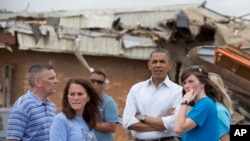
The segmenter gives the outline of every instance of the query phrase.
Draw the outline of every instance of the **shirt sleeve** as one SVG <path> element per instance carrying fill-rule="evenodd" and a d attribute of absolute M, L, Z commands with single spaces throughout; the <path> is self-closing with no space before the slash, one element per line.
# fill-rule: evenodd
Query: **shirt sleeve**
<path fill-rule="evenodd" d="M 197 103 L 188 114 L 188 118 L 192 119 L 197 125 L 201 127 L 202 126 L 204 126 L 202 125 L 206 123 L 205 122 L 210 110 L 210 107 L 207 101 L 203 101 L 198 103 Z"/>
<path fill-rule="evenodd" d="M 163 123 L 166 129 L 166 131 L 172 130 L 173 132 L 175 120 L 177 116 L 178 112 L 179 111 L 182 99 L 182 90 L 181 88 L 177 90 L 175 94 L 176 94 L 176 96 L 173 101 L 173 107 L 175 108 L 174 115 L 173 115 L 162 117 Z"/>
<path fill-rule="evenodd" d="M 25 131 L 27 124 L 29 120 L 29 118 L 28 116 L 21 107 L 13 107 L 10 112 L 8 120 L 7 138 L 10 139 L 12 139 L 21 140 Z"/>
<path fill-rule="evenodd" d="M 127 129 L 128 127 L 137 123 L 139 123 L 139 121 L 138 118 L 137 120 L 135 116 L 137 111 L 136 107 L 137 107 L 136 103 L 135 99 L 136 101 L 135 95 L 134 97 L 133 86 L 132 88 L 128 94 L 127 96 L 126 103 L 124 110 L 122 123 L 124 128 Z"/>
<path fill-rule="evenodd" d="M 222 111 L 218 111 L 219 125 L 219 137 L 221 137 L 226 134 L 230 132 L 231 117 L 229 113 L 225 111 L 221 110 Z"/>
<path fill-rule="evenodd" d="M 118 110 L 117 106 L 114 100 L 112 99 L 114 98 L 110 98 L 107 102 L 105 106 L 104 117 L 104 121 L 107 122 L 112 122 L 119 123 L 119 119 Z"/>

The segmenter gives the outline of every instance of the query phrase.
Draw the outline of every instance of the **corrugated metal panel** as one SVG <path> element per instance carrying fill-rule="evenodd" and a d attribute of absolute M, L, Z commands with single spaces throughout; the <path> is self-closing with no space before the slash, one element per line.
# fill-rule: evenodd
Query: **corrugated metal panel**
<path fill-rule="evenodd" d="M 127 35 L 123 35 L 125 36 L 122 36 L 123 44 L 125 48 L 139 47 L 143 47 L 156 46 L 156 45 L 152 40 L 152 38 L 148 37 L 140 37 Z"/>
<path fill-rule="evenodd" d="M 182 9 L 190 8 L 191 7 L 196 9 L 202 13 L 214 19 L 219 20 L 225 19 L 225 17 L 215 13 L 205 8 L 198 8 L 198 5 L 170 5 L 166 6 L 157 7 L 138 9 L 135 8 L 131 9 L 120 9 L 93 11 L 64 11 L 55 12 L 33 13 L 29 13 L 25 12 L 17 13 L 11 13 L 1 14 L 0 19 L 5 19 L 18 17 L 22 17 L 45 18 L 60 18 L 60 26 L 74 28 L 92 28 L 97 27 L 102 28 L 106 28 L 110 29 L 113 21 L 120 17 L 124 25 L 130 26 L 134 26 L 138 22 L 143 26 L 156 26 L 155 22 L 164 20 L 170 18 L 174 18 L 177 13 Z"/>
<path fill-rule="evenodd" d="M 155 47 L 151 47 L 143 48 L 144 47 L 131 48 L 127 49 L 123 47 L 120 39 L 118 40 L 115 38 L 100 37 L 96 37 L 80 36 L 79 39 L 80 37 L 79 43 L 79 50 L 81 54 L 91 55 L 102 56 L 115 56 L 119 57 L 135 59 L 144 60 L 148 59 L 148 56 L 150 53 Z M 31 35 L 26 34 L 18 33 L 18 39 L 19 45 L 20 43 L 19 49 L 24 50 L 33 50 L 37 51 L 54 52 L 58 52 L 73 53 L 75 48 L 78 47 L 78 44 L 74 41 L 76 40 L 71 40 L 63 38 L 59 40 L 57 39 L 56 39 L 52 41 L 45 41 L 45 38 L 40 38 L 37 43 L 35 41 L 33 36 Z"/>
<path fill-rule="evenodd" d="M 159 22 L 163 20 L 166 20 L 171 18 L 175 18 L 176 14 L 180 12 L 180 10 L 191 7 L 193 8 L 197 8 L 199 6 L 197 5 L 170 5 L 166 6 L 156 7 L 145 9 L 140 9 L 124 12 L 117 12 L 113 14 L 115 14 L 115 18 L 116 20 L 119 16 L 120 17 L 123 24 L 126 25 L 134 26 L 135 24 L 140 23 L 142 27 L 143 26 L 155 27 L 157 24 L 157 22 Z"/>
<path fill-rule="evenodd" d="M 211 63 L 214 63 L 214 57 L 215 47 L 213 46 L 202 46 L 201 48 L 197 48 L 197 53 L 202 59 L 206 60 Z"/>
<path fill-rule="evenodd" d="M 191 7 L 195 8 L 198 6 L 196 5 L 178 5 L 174 6 L 166 6 L 150 8 L 140 9 L 127 9 L 115 10 L 117 9 L 104 11 L 94 11 L 82 12 L 77 15 L 78 14 L 68 14 L 68 16 L 63 16 L 63 14 L 60 18 L 60 26 L 74 28 L 96 28 L 94 27 L 111 29 L 111 28 L 113 21 L 117 19 L 117 18 L 121 18 L 122 24 L 126 26 L 133 26 L 137 23 L 139 22 L 142 26 L 146 26 L 155 27 L 157 22 L 170 18 L 174 18 L 175 16 L 179 11 L 180 10 L 184 8 Z"/>
<path fill-rule="evenodd" d="M 33 32 L 30 24 L 22 23 L 26 26 L 17 26 L 20 24 L 14 24 L 10 27 L 11 33 L 17 31 L 18 42 L 20 46 L 18 49 L 54 52 L 64 52 L 73 53 L 75 48 L 79 43 L 79 50 L 81 54 L 98 55 L 106 55 L 146 60 L 149 54 L 155 47 L 153 40 L 151 42 L 144 37 L 136 36 L 140 39 L 135 40 L 131 38 L 125 38 L 126 34 L 121 36 L 117 33 L 112 33 L 111 27 L 114 20 L 121 18 L 122 25 L 133 27 L 138 21 L 142 27 L 156 27 L 159 22 L 171 18 L 175 18 L 175 15 L 182 9 L 192 7 L 196 8 L 199 6 L 195 5 L 178 5 L 176 6 L 166 6 L 142 9 L 137 9 L 97 11 L 72 11 L 58 12 L 36 13 L 27 13 L 13 14 L 12 16 L 43 18 L 52 18 L 54 17 L 59 19 L 59 28 L 55 27 L 55 29 L 50 29 L 51 25 L 38 30 L 43 30 L 42 34 L 50 38 L 44 38 L 44 36 L 36 37 L 36 41 L 34 38 Z M 90 28 L 97 28 L 106 29 L 107 31 L 102 33 L 99 31 L 87 30 Z M 206 14 L 212 13 L 210 10 L 203 10 Z M 198 9 L 202 11 L 203 7 Z M 216 18 L 220 19 L 220 15 Z M 78 43 L 74 41 L 78 39 Z M 124 48 L 126 47 L 132 47 L 130 48 Z"/>
<path fill-rule="evenodd" d="M 228 18 L 224 16 L 219 14 L 220 13 L 213 12 L 210 10 L 203 8 L 199 7 L 201 8 L 198 8 L 196 9 L 204 15 L 211 18 L 216 21 L 228 20 L 226 19 Z"/>
<path fill-rule="evenodd" d="M 112 22 L 118 18 L 120 18 L 123 25 L 125 26 L 129 26 L 133 27 L 135 24 L 140 23 L 141 26 L 150 27 L 156 27 L 158 22 L 169 19 L 173 18 L 183 9 L 190 8 L 190 7 L 195 9 L 205 15 L 215 20 L 223 20 L 227 19 L 223 16 L 213 12 L 212 11 L 205 8 L 199 7 L 197 6 L 199 5 L 175 5 L 173 6 L 165 6 L 152 8 L 142 9 L 113 10 L 103 11 L 100 14 L 100 11 L 91 13 L 90 11 L 89 11 L 85 13 L 83 11 L 82 15 L 78 15 L 70 14 L 68 15 L 75 15 L 73 16 L 62 16 L 60 21 L 60 25 L 65 27 L 78 28 L 93 28 L 97 27 L 102 28 L 106 28 L 111 29 Z"/>
<path fill-rule="evenodd" d="M 88 28 L 104 28 L 111 29 L 112 27 L 112 23 L 114 19 L 113 18 L 113 14 L 107 13 L 85 13 L 84 15 L 72 16 L 65 17 L 61 17 L 60 20 L 59 26 L 65 27 L 68 28 Z"/>
<path fill-rule="evenodd" d="M 174 11 L 168 10 L 170 11 L 158 11 L 144 12 L 144 11 L 132 13 L 125 13 L 117 14 L 115 15 L 115 19 L 120 18 L 123 25 L 132 26 L 132 27 L 138 23 L 140 23 L 141 26 L 146 27 L 156 27 L 158 22 L 169 19 L 170 18 L 174 18 L 175 16 L 179 11 L 173 10 Z"/>

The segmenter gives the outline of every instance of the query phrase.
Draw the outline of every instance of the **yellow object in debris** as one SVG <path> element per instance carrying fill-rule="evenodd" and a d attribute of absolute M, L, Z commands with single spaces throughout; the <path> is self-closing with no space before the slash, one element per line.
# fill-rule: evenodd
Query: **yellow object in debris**
<path fill-rule="evenodd" d="M 33 20 L 31 21 L 25 21 L 25 23 L 30 24 L 34 24 L 43 25 L 47 24 L 47 21 L 45 20 Z"/>

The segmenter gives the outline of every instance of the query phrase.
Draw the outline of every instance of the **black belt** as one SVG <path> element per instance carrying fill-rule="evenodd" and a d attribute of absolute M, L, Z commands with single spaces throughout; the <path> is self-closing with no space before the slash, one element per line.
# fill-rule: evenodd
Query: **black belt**
<path fill-rule="evenodd" d="M 140 139 L 136 138 L 135 141 L 168 141 L 174 139 L 174 137 L 161 137 L 163 138 L 153 139 Z"/>

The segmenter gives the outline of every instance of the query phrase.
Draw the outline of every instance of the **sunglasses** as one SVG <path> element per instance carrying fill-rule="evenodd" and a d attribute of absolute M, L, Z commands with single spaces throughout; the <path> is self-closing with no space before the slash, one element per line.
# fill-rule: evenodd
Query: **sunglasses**
<path fill-rule="evenodd" d="M 98 83 L 96 84 L 101 85 L 105 83 L 105 81 L 93 79 L 90 79 L 90 82 L 93 83 Z"/>
<path fill-rule="evenodd" d="M 198 72 L 202 73 L 202 70 L 200 66 L 198 65 L 197 65 L 190 66 L 191 69 L 196 71 L 200 71 Z"/>

